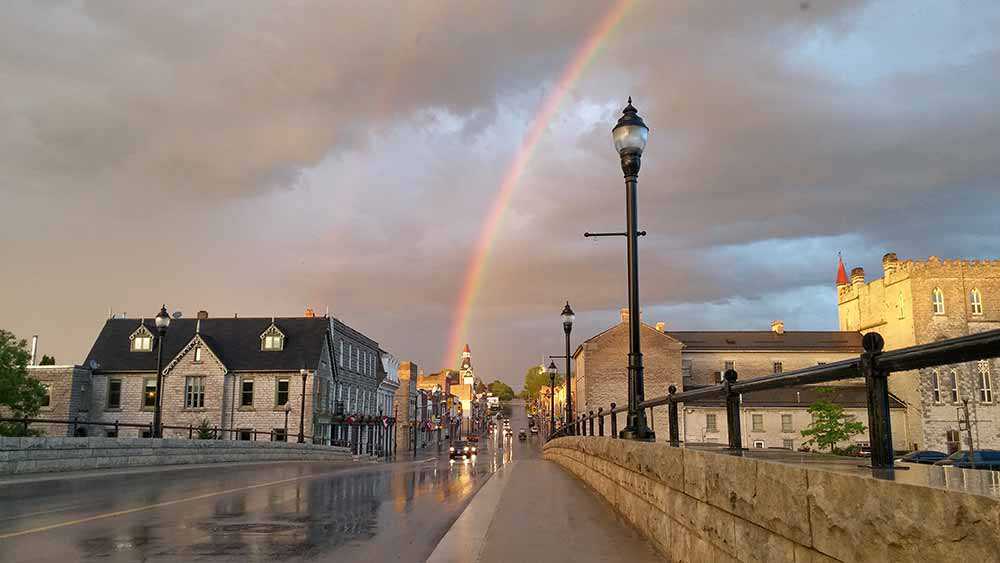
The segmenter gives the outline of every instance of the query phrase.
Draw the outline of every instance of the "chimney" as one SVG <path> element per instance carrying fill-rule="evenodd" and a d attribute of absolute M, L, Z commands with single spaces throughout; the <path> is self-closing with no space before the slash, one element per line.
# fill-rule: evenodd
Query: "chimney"
<path fill-rule="evenodd" d="M 30 361 L 29 365 L 35 366 L 37 349 L 38 335 L 33 335 L 32 339 L 31 354 Z"/>
<path fill-rule="evenodd" d="M 314 318 L 315 316 L 314 310 L 310 307 L 309 307 L 305 309 L 304 317 L 309 318 Z"/>
<path fill-rule="evenodd" d="M 662 333 L 665 332 L 665 322 L 657 322 L 655 326 L 657 331 Z"/>
<path fill-rule="evenodd" d="M 895 253 L 890 252 L 884 255 L 882 261 L 884 276 L 888 276 L 892 274 L 896 271 L 897 263 L 897 257 Z"/>
<path fill-rule="evenodd" d="M 856 267 L 851 270 L 850 278 L 852 286 L 859 286 L 865 284 L 865 278 L 864 271 L 862 267 Z"/>
<path fill-rule="evenodd" d="M 200 310 L 195 317 L 199 320 L 203 320 L 208 319 L 208 312 L 204 310 Z"/>
<path fill-rule="evenodd" d="M 780 334 L 784 334 L 784 324 L 782 320 L 773 320 L 771 323 L 771 329 L 773 333 Z"/>

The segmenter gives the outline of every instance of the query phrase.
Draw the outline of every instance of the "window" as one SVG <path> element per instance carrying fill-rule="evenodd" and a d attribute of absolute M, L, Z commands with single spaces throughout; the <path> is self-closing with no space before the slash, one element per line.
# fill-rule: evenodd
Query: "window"
<path fill-rule="evenodd" d="M 272 440 L 276 442 L 288 442 L 286 432 L 284 428 L 273 428 L 272 431 Z"/>
<path fill-rule="evenodd" d="M 970 294 L 970 299 L 971 311 L 973 315 L 983 315 L 982 300 L 981 292 L 977 289 L 973 289 Z"/>
<path fill-rule="evenodd" d="M 243 379 L 241 382 L 241 392 L 240 407 L 253 407 L 254 381 L 251 379 Z"/>
<path fill-rule="evenodd" d="M 944 300 L 943 291 L 939 288 L 935 288 L 932 292 L 932 297 L 933 313 L 936 315 L 942 315 L 945 313 L 944 304 Z"/>
<path fill-rule="evenodd" d="M 991 377 L 988 360 L 980 360 L 978 363 L 979 389 L 980 401 L 984 403 L 992 403 L 992 390 Z"/>
<path fill-rule="evenodd" d="M 253 438 L 253 433 L 252 429 L 240 429 L 236 432 L 238 432 L 238 440 L 245 441 L 251 441 Z"/>
<path fill-rule="evenodd" d="M 718 432 L 717 425 L 717 414 L 706 414 L 706 432 Z"/>
<path fill-rule="evenodd" d="M 42 384 L 44 391 L 44 395 L 41 402 L 40 406 L 43 408 L 51 406 L 51 384 Z"/>
<path fill-rule="evenodd" d="M 904 297 L 901 291 L 898 295 L 898 318 L 901 319 L 905 318 L 905 304 Z"/>
<path fill-rule="evenodd" d="M 785 438 L 787 439 L 783 439 L 783 447 L 786 449 L 790 450 L 794 450 L 794 441 L 793 439 L 789 439 Z"/>
<path fill-rule="evenodd" d="M 111 409 L 119 409 L 121 406 L 121 397 L 122 379 L 109 379 L 108 384 L 108 390 L 106 404 L 106 408 Z"/>
<path fill-rule="evenodd" d="M 692 377 L 692 360 L 682 360 L 682 376 L 684 379 L 688 379 Z"/>
<path fill-rule="evenodd" d="M 130 335 L 130 350 L 134 352 L 148 352 L 152 350 L 153 334 L 143 326 L 140 327 Z"/>
<path fill-rule="evenodd" d="M 155 408 L 157 388 L 156 383 L 156 378 L 146 378 L 144 381 L 143 408 Z"/>
<path fill-rule="evenodd" d="M 940 404 L 941 400 L 940 379 L 938 370 L 934 369 L 931 374 L 931 380 L 932 394 L 933 402 Z"/>
<path fill-rule="evenodd" d="M 782 373 L 783 370 L 783 366 L 781 361 L 774 361 L 773 364 L 773 373 L 778 374 Z"/>
<path fill-rule="evenodd" d="M 202 361 L 202 349 L 200 346 L 196 346 L 194 350 L 194 360 L 193 358 L 194 363 L 201 363 Z"/>
<path fill-rule="evenodd" d="M 761 440 L 757 440 L 753 441 L 753 447 L 757 449 L 761 449 L 765 448 L 765 442 Z"/>
<path fill-rule="evenodd" d="M 360 373 L 360 350 L 354 347 L 353 370 Z"/>
<path fill-rule="evenodd" d="M 726 371 L 731 370 L 735 370 L 735 360 L 725 360 L 724 362 L 723 375 Z"/>
<path fill-rule="evenodd" d="M 261 343 L 261 351 L 281 351 L 283 348 L 284 334 L 273 324 L 260 335 Z"/>
<path fill-rule="evenodd" d="M 105 436 L 109 438 L 117 438 L 118 436 L 118 431 L 114 429 L 106 429 L 105 432 Z"/>
<path fill-rule="evenodd" d="M 782 414 L 781 417 L 782 432 L 788 433 L 793 432 L 793 423 L 791 414 Z"/>
<path fill-rule="evenodd" d="M 185 394 L 185 408 L 204 408 L 205 386 L 205 377 L 196 376 L 196 377 L 186 377 Z"/>
<path fill-rule="evenodd" d="M 959 403 L 958 380 L 957 370 L 952 369 L 950 372 L 950 376 L 951 402 L 954 403 Z"/>
<path fill-rule="evenodd" d="M 752 414 L 751 421 L 752 419 L 752 431 L 757 432 L 764 432 L 763 418 L 763 414 Z"/>
<path fill-rule="evenodd" d="M 151 431 L 147 429 L 148 430 L 141 430 L 140 435 L 141 438 L 149 438 L 153 437 Z"/>
<path fill-rule="evenodd" d="M 282 406 L 288 403 L 289 397 L 289 379 L 280 379 L 277 381 L 276 392 L 276 406 Z"/>

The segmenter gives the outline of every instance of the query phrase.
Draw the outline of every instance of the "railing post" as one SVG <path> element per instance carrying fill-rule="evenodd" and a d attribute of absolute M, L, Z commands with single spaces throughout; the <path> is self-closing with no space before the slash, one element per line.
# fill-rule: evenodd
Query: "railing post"
<path fill-rule="evenodd" d="M 594 411 L 590 409 L 589 414 L 589 434 L 590 436 L 594 436 Z"/>
<path fill-rule="evenodd" d="M 114 425 L 115 429 L 115 436 L 116 438 L 120 437 L 119 432 L 119 422 L 116 418 Z"/>
<path fill-rule="evenodd" d="M 154 437 L 155 435 L 154 431 L 153 430 L 154 426 L 152 422 L 151 423 L 150 421 L 149 426 L 150 437 Z"/>
<path fill-rule="evenodd" d="M 870 332 L 864 335 L 862 344 L 865 351 L 861 355 L 860 368 L 861 374 L 866 380 L 869 425 L 869 436 L 871 448 L 871 465 L 873 469 L 893 469 L 893 453 L 889 405 L 888 372 L 881 370 L 876 366 L 877 360 L 884 347 L 884 339 L 876 332 Z"/>
<path fill-rule="evenodd" d="M 616 407 L 616 403 L 612 402 L 610 406 L 611 408 L 610 416 L 611 430 L 610 434 L 612 438 L 618 438 L 617 421 L 617 413 L 613 411 L 615 411 Z"/>
<path fill-rule="evenodd" d="M 673 400 L 673 396 L 676 392 L 676 386 L 670 384 L 668 391 L 670 398 L 668 405 L 668 418 L 669 442 L 672 447 L 679 447 L 679 430 L 678 409 L 676 401 Z"/>
<path fill-rule="evenodd" d="M 601 437 L 605 436 L 604 425 L 604 420 L 603 407 L 598 407 L 598 432 Z"/>
<path fill-rule="evenodd" d="M 653 407 L 649 407 L 649 415 L 648 420 L 649 428 L 655 431 L 655 424 L 653 411 Z"/>
<path fill-rule="evenodd" d="M 740 413 L 740 398 L 738 393 L 732 392 L 731 388 L 737 379 L 737 371 L 730 369 L 725 372 L 724 376 L 725 382 L 727 421 L 729 440 L 729 449 L 734 453 L 742 454 L 742 443 Z"/>
<path fill-rule="evenodd" d="M 29 428 L 29 424 L 28 419 L 25 415 L 22 419 L 23 426 L 24 436 L 28 436 Z"/>
<path fill-rule="evenodd" d="M 71 436 L 75 437 L 76 435 L 77 428 L 78 422 L 78 417 L 74 416 L 72 421 L 71 430 Z"/>
<path fill-rule="evenodd" d="M 189 439 L 193 439 L 193 424 L 190 424 L 189 422 Z"/>

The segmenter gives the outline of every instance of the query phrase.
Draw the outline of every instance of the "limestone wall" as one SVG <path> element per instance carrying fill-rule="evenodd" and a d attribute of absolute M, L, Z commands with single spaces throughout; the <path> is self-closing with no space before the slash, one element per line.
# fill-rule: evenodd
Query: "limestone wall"
<path fill-rule="evenodd" d="M 600 438 L 567 437 L 547 443 L 544 450 L 545 457 L 562 465 L 599 493 L 658 548 L 671 561 L 698 562 L 706 561 L 781 562 L 943 561 L 947 560 L 994 561 L 1000 548 L 1000 499 L 910 484 L 880 480 L 864 476 L 654 444 Z"/>
<path fill-rule="evenodd" d="M 168 439 L 110 438 L 0 438 L 0 475 L 160 465 L 300 460 L 348 462 L 353 459 L 348 449 L 328 446 L 280 442 Z"/>

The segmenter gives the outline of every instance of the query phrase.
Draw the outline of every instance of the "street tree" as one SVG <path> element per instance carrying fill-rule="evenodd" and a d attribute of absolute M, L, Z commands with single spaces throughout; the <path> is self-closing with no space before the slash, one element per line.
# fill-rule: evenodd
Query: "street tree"
<path fill-rule="evenodd" d="M 46 365 L 55 365 L 56 363 L 55 359 L 53 356 L 43 355 L 40 361 L 39 365 L 45 366 Z"/>
<path fill-rule="evenodd" d="M 845 413 L 843 407 L 830 400 L 835 392 L 832 388 L 821 388 L 820 392 L 824 395 L 819 398 L 808 407 L 808 412 L 813 415 L 813 420 L 807 428 L 801 431 L 802 436 L 809 438 L 803 445 L 814 445 L 821 449 L 829 448 L 830 453 L 835 453 L 836 445 L 866 430 L 864 424 L 855 420 L 852 416 Z"/>
<path fill-rule="evenodd" d="M 537 401 L 540 397 L 540 392 L 542 388 L 547 388 L 550 384 L 550 377 L 543 366 L 534 366 L 527 370 L 525 375 L 523 392 L 522 390 L 523 398 L 527 401 Z M 563 380 L 562 374 L 557 374 L 555 378 L 555 385 L 558 386 L 562 384 Z"/>
<path fill-rule="evenodd" d="M 0 411 L 13 418 L 34 418 L 38 413 L 47 394 L 42 384 L 28 374 L 27 365 L 31 357 L 26 340 L 18 340 L 14 334 L 0 329 Z M 23 424 L 18 423 L 0 423 L 0 436 L 25 436 Z M 29 430 L 28 434 L 35 434 Z"/>
<path fill-rule="evenodd" d="M 514 397 L 514 391 L 509 385 L 504 382 L 499 380 L 494 380 L 488 387 L 490 392 L 502 401 L 511 401 Z"/>

